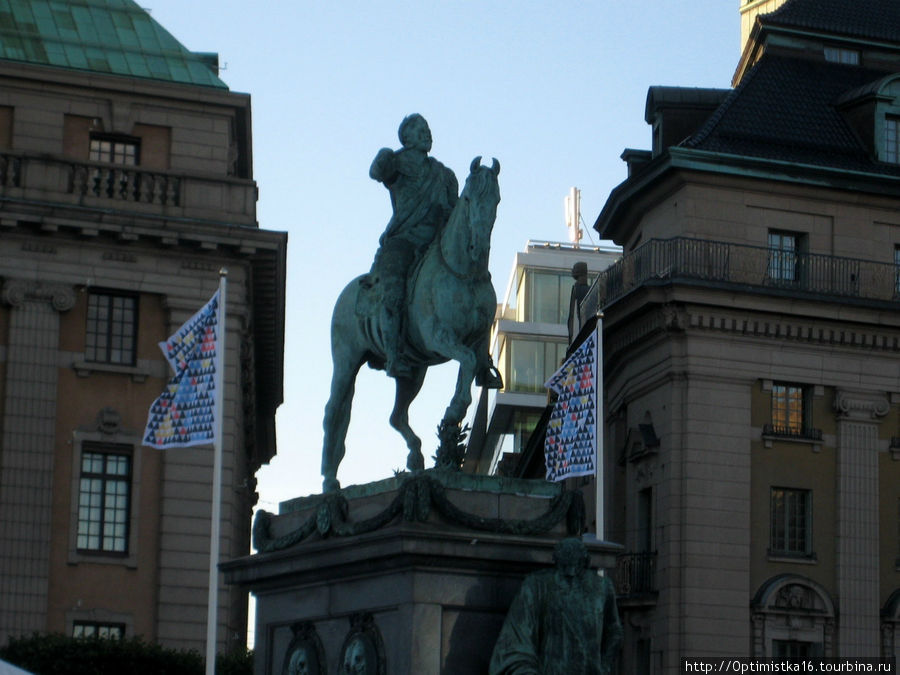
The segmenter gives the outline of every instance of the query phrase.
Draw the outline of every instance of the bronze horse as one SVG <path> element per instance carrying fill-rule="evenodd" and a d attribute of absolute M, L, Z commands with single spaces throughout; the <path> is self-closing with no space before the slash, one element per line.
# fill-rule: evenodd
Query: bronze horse
<path fill-rule="evenodd" d="M 498 379 L 489 354 L 489 335 L 496 308 L 496 297 L 488 269 L 490 237 L 500 199 L 498 182 L 499 164 L 495 158 L 491 167 L 481 165 L 481 158 L 476 156 L 470 167 L 470 174 L 446 225 L 427 250 L 408 284 L 405 354 L 412 367 L 410 375 L 396 378 L 396 395 L 390 423 L 404 438 L 408 447 L 407 468 L 414 471 L 424 469 L 421 441 L 408 424 L 408 408 L 420 391 L 428 367 L 453 360 L 460 363 L 455 392 L 445 412 L 440 429 L 458 430 L 471 400 L 472 380 L 486 381 Z M 326 493 L 340 488 L 336 472 L 344 454 L 356 376 L 363 363 L 382 368 L 385 357 L 379 324 L 382 313 L 377 303 L 360 302 L 365 274 L 347 284 L 336 302 L 331 325 L 333 372 L 330 396 L 325 411 L 322 471 Z"/>

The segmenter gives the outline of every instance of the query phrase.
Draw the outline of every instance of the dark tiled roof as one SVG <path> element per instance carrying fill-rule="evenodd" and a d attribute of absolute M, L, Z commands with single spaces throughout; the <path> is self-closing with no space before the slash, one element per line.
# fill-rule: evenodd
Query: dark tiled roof
<path fill-rule="evenodd" d="M 728 154 L 814 165 L 852 171 L 900 175 L 900 167 L 874 161 L 838 110 L 836 104 L 845 94 L 883 78 L 884 72 L 852 66 L 778 56 L 766 55 L 754 67 L 698 133 L 684 143 L 685 147 Z"/>
<path fill-rule="evenodd" d="M 207 86 L 227 89 L 227 85 L 215 75 L 209 64 L 218 58 L 213 55 L 190 52 L 132 0 L 0 0 L 0 59 L 79 70 Z"/>
<path fill-rule="evenodd" d="M 851 37 L 900 43 L 900 0 L 789 0 L 774 12 L 760 17 L 760 21 L 765 25 L 783 26 L 839 34 Z"/>

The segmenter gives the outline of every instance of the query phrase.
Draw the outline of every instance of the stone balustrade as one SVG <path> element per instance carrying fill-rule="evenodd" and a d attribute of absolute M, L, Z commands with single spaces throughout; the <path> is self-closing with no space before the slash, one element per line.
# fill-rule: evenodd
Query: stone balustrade
<path fill-rule="evenodd" d="M 257 191 L 255 181 L 227 176 L 213 176 L 146 169 L 139 166 L 125 166 L 97 162 L 79 161 L 59 157 L 7 151 L 0 153 L 0 194 L 8 200 L 35 200 L 135 213 L 216 221 L 255 226 Z"/>

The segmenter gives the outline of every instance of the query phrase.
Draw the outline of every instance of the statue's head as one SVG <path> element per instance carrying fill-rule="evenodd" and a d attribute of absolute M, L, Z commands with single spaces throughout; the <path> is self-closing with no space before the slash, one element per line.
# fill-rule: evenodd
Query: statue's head
<path fill-rule="evenodd" d="M 588 273 L 587 262 L 576 262 L 573 266 L 571 273 L 571 275 L 577 282 L 580 278 L 586 281 Z"/>
<path fill-rule="evenodd" d="M 288 675 L 310 675 L 309 655 L 305 647 L 300 647 L 295 650 L 291 656 L 288 667 Z"/>
<path fill-rule="evenodd" d="M 572 538 L 567 538 L 558 543 L 554 551 L 553 557 L 557 570 L 567 579 L 573 579 L 581 576 L 585 570 L 589 569 L 590 561 L 590 556 L 584 544 L 580 539 Z"/>
<path fill-rule="evenodd" d="M 345 651 L 343 671 L 346 675 L 366 675 L 368 669 L 367 666 L 366 649 L 363 640 L 356 636 L 348 645 Z"/>
<path fill-rule="evenodd" d="M 399 139 L 404 148 L 421 150 L 427 153 L 431 150 L 432 144 L 432 138 L 430 129 L 424 117 L 417 112 L 406 117 L 401 123 L 398 132 Z"/>

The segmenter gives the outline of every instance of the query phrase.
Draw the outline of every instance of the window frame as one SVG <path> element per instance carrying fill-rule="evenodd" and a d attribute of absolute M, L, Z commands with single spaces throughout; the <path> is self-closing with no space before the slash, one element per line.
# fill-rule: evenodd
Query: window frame
<path fill-rule="evenodd" d="M 138 433 L 120 427 L 108 432 L 99 431 L 96 425 L 89 430 L 82 428 L 74 431 L 72 437 L 72 455 L 70 493 L 70 522 L 68 544 L 68 563 L 74 565 L 82 563 L 122 565 L 128 568 L 137 568 L 140 542 L 138 531 L 141 513 L 141 480 L 143 457 L 143 450 L 141 446 L 142 436 Z M 120 447 L 131 452 L 131 470 L 130 503 L 127 532 L 128 540 L 126 553 L 102 552 L 78 549 L 78 515 L 82 459 L 83 453 L 100 446 L 113 447 Z M 88 615 L 85 620 L 96 618 Z"/>
<path fill-rule="evenodd" d="M 575 281 L 570 272 L 561 270 L 536 267 L 524 267 L 516 288 L 516 320 L 525 323 L 540 323 L 566 326 L 567 322 L 571 297 L 571 291 Z M 544 301 L 552 295 L 557 297 L 549 302 L 555 306 L 555 317 L 550 321 L 546 315 L 547 305 L 538 302 L 539 298 Z"/>
<path fill-rule="evenodd" d="M 506 393 L 537 394 L 546 395 L 545 383 L 559 368 L 565 359 L 565 352 L 568 346 L 565 340 L 541 338 L 528 334 L 507 334 L 501 348 L 501 356 L 500 361 L 503 365 L 503 377 L 504 385 L 502 391 Z M 533 349 L 535 360 L 527 359 L 518 349 L 520 348 Z M 517 371 L 525 371 L 526 376 L 520 377 L 516 375 Z M 529 380 L 528 374 L 529 366 L 533 366 L 531 375 L 533 379 Z M 539 366 L 544 369 L 539 375 L 537 370 Z"/>
<path fill-rule="evenodd" d="M 781 285 L 795 285 L 801 281 L 801 274 L 803 254 L 807 235 L 803 232 L 785 230 L 769 229 L 767 235 L 767 255 L 766 278 L 770 283 Z M 792 248 L 787 248 L 783 245 L 788 239 L 793 241 Z M 777 245 L 773 242 L 773 238 L 777 238 Z"/>
<path fill-rule="evenodd" d="M 115 134 L 91 133 L 88 142 L 88 157 L 89 161 L 118 166 L 131 166 L 135 167 L 140 165 L 141 138 Z M 109 148 L 105 152 L 102 147 L 97 147 L 95 152 L 95 144 L 109 144 Z"/>
<path fill-rule="evenodd" d="M 768 448 L 772 439 L 812 442 L 818 446 L 822 441 L 822 430 L 813 426 L 813 398 L 821 395 L 821 387 L 796 382 L 764 380 L 762 387 L 771 395 L 769 423 L 763 425 L 762 434 Z M 792 409 L 791 401 L 799 401 L 799 411 Z M 791 419 L 793 416 L 798 420 L 799 424 Z M 784 401 L 784 405 L 779 405 L 780 400 Z"/>
<path fill-rule="evenodd" d="M 140 299 L 138 294 L 104 289 L 91 289 L 88 294 L 85 316 L 84 357 L 86 363 L 125 367 L 135 367 L 137 357 Z M 121 309 L 128 312 L 129 308 L 116 308 L 116 300 L 131 300 L 131 321 L 115 320 L 115 313 Z M 115 351 L 127 352 L 128 358 L 113 359 L 113 355 Z M 94 299 L 104 299 L 104 306 L 94 307 Z M 96 315 L 104 310 L 106 314 L 105 318 Z M 117 350 L 115 345 L 117 340 L 122 340 Z M 101 337 L 103 344 L 99 344 Z"/>
<path fill-rule="evenodd" d="M 882 132 L 882 145 L 880 155 L 880 160 L 886 163 L 895 165 L 900 164 L 900 115 L 888 112 L 882 118 L 883 125 Z"/>
<path fill-rule="evenodd" d="M 90 621 L 88 620 L 73 620 L 72 625 L 72 637 L 79 639 L 106 639 L 121 640 L 125 638 L 127 625 L 123 622 Z M 87 628 L 93 629 L 93 633 L 88 635 L 84 633 Z M 108 634 L 113 630 L 118 630 L 120 634 L 116 635 Z M 83 630 L 81 635 L 77 635 L 79 627 Z M 100 634 L 103 629 L 107 631 L 106 635 Z"/>
<path fill-rule="evenodd" d="M 826 62 L 835 64 L 857 66 L 861 65 L 861 52 L 858 50 L 830 45 L 823 46 L 823 56 Z"/>
<path fill-rule="evenodd" d="M 784 382 L 773 382 L 772 388 L 771 419 L 773 434 L 780 435 L 803 437 L 808 426 L 808 388 L 796 383 Z"/>
<path fill-rule="evenodd" d="M 127 557 L 129 553 L 131 507 L 133 479 L 133 448 L 127 445 L 87 443 L 82 448 L 78 479 L 76 549 L 82 555 L 98 555 Z M 118 491 L 110 493 L 110 487 L 124 485 L 126 490 L 124 507 L 108 505 L 107 499 L 111 498 L 115 500 L 122 495 Z M 111 470 L 109 463 L 112 458 L 127 461 L 124 473 Z M 90 457 L 102 457 L 102 469 L 98 471 L 85 467 Z M 87 523 L 88 528 L 95 523 L 98 527 L 96 533 L 82 531 L 82 523 Z M 85 482 L 99 483 L 100 491 L 95 490 L 92 484 L 86 492 Z M 91 502 L 93 496 L 99 496 L 101 502 L 97 506 Z M 99 512 L 99 518 L 94 518 L 90 512 L 96 508 Z M 121 550 L 114 544 L 121 540 L 123 544 Z M 120 524 L 125 529 L 120 535 L 117 528 Z M 124 517 L 121 521 L 117 518 L 124 510 Z M 96 537 L 96 546 L 90 543 Z M 108 534 L 110 525 L 114 531 Z M 113 544 L 107 548 L 107 541 Z M 109 513 L 114 517 L 110 522 Z M 87 511 L 87 517 L 82 516 Z"/>
<path fill-rule="evenodd" d="M 818 655 L 815 653 L 821 646 L 820 644 L 805 640 L 800 640 L 789 638 L 774 638 L 772 641 L 772 657 L 777 658 L 789 658 L 793 659 L 806 658 L 811 658 Z"/>
<path fill-rule="evenodd" d="M 900 296 L 900 244 L 894 244 L 894 255 L 895 277 L 894 292 L 895 298 Z"/>
<path fill-rule="evenodd" d="M 813 544 L 813 493 L 811 489 L 780 486 L 770 486 L 769 525 L 769 537 L 768 556 L 775 558 L 794 558 L 812 560 L 816 559 Z M 802 498 L 803 511 L 798 517 L 796 502 L 792 507 L 789 501 L 791 497 Z M 802 517 L 802 530 L 798 531 L 795 520 Z M 775 502 L 780 492 L 781 499 L 780 506 Z M 803 545 L 795 544 L 801 540 Z"/>

